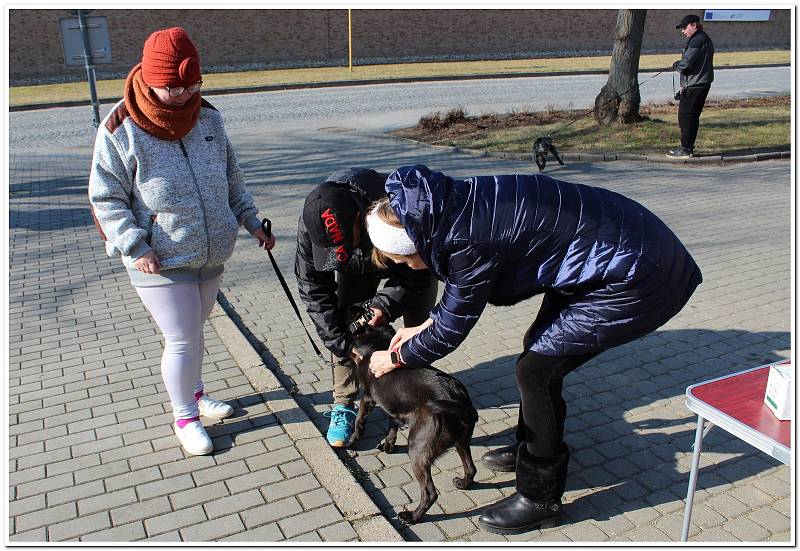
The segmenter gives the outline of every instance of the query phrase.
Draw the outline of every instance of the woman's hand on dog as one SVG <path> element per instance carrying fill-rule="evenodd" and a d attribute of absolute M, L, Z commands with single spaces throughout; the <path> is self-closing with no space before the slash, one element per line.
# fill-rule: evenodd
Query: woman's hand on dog
<path fill-rule="evenodd" d="M 377 351 L 373 352 L 370 359 L 369 368 L 373 375 L 377 378 L 395 369 L 400 366 L 393 364 L 391 360 L 390 351 Z"/>
<path fill-rule="evenodd" d="M 369 365 L 370 370 L 376 378 L 377 378 L 395 369 L 400 366 L 394 364 L 391 359 L 391 351 L 398 350 L 401 345 L 408 340 L 425 329 L 433 323 L 433 319 L 429 319 L 422 324 L 418 326 L 399 329 L 390 342 L 389 350 L 383 351 L 377 351 L 372 354 Z"/>
<path fill-rule="evenodd" d="M 419 326 L 402 328 L 397 331 L 390 343 L 389 350 L 394 350 L 398 348 L 409 339 L 421 332 L 432 324 L 433 320 L 430 318 Z"/>

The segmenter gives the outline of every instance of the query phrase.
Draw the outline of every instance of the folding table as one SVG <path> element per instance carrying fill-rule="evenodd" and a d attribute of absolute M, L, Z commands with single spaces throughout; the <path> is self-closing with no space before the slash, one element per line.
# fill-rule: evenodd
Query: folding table
<path fill-rule="evenodd" d="M 757 367 L 689 386 L 686 391 L 686 406 L 698 416 L 693 455 L 681 537 L 681 541 L 687 541 L 703 437 L 716 425 L 785 464 L 790 464 L 791 446 L 791 421 L 779 421 L 763 402 L 770 366 L 791 363 L 790 359 Z"/>

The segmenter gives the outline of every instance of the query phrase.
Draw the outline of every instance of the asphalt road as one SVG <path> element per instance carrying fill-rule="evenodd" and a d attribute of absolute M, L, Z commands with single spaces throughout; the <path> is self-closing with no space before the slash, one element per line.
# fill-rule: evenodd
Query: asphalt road
<path fill-rule="evenodd" d="M 217 96 L 210 95 L 206 98 L 222 111 L 228 131 L 252 130 L 254 125 L 269 125 L 266 132 L 273 133 L 345 128 L 363 131 L 386 131 L 412 125 L 422 116 L 430 112 L 462 106 L 471 114 L 552 107 L 582 109 L 590 107 L 607 78 L 602 75 L 579 75 L 575 76 L 490 79 L 373 85 L 292 90 Z M 9 113 L 10 149 L 60 145 L 84 145 L 92 143 L 94 134 L 89 106 Z M 772 67 L 768 68 L 717 70 L 710 97 L 752 97 L 791 93 L 791 67 Z M 642 73 L 640 77 L 642 102 L 663 102 L 672 98 L 672 73 L 664 73 L 654 78 L 652 73 Z M 101 106 L 101 117 L 109 111 L 110 103 Z"/>

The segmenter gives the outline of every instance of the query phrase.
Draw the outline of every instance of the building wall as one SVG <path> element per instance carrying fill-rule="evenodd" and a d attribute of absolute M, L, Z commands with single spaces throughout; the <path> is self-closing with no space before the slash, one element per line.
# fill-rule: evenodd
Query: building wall
<path fill-rule="evenodd" d="M 379 10 L 352 10 L 354 63 L 389 62 L 446 59 L 492 59 L 581 54 L 611 54 L 617 10 L 588 9 L 540 10 L 502 9 Z M 348 52 L 348 10 L 302 9 L 215 9 L 173 10 L 95 9 L 89 14 L 107 16 L 113 64 L 96 66 L 97 78 L 123 75 L 140 60 L 142 45 L 151 31 L 176 25 L 186 28 L 199 50 L 204 71 L 241 70 L 250 68 L 347 64 Z M 65 67 L 58 22 L 63 17 L 76 17 L 67 9 L 10 9 L 9 14 L 9 65 L 11 85 L 33 79 L 62 80 L 86 78 L 83 67 Z M 769 22 L 709 22 L 704 24 L 718 51 L 791 48 L 791 10 L 773 10 Z M 702 10 L 650 9 L 647 15 L 642 52 L 679 52 L 685 41 L 675 26 L 686 13 L 702 14 Z"/>

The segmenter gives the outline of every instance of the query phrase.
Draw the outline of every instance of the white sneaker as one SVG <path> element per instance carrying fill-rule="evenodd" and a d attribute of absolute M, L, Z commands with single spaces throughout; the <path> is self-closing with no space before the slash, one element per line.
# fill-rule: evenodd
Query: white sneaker
<path fill-rule="evenodd" d="M 192 455 L 205 455 L 213 452 L 213 444 L 201 422 L 199 420 L 192 421 L 180 428 L 177 424 L 177 422 L 172 425 L 185 451 Z"/>
<path fill-rule="evenodd" d="M 234 414 L 234 408 L 226 403 L 221 401 L 210 398 L 207 394 L 203 394 L 197 401 L 200 414 L 205 417 L 220 420 L 229 417 Z"/>

